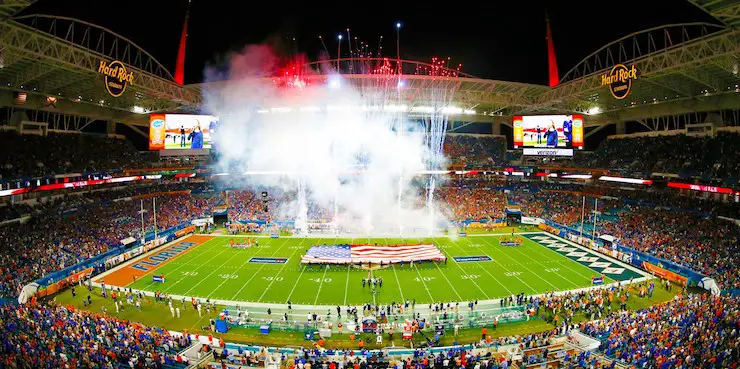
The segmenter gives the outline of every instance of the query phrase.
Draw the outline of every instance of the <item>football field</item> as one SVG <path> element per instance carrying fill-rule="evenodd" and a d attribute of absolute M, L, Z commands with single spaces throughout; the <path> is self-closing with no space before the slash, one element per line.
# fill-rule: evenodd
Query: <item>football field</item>
<path fill-rule="evenodd" d="M 357 305 L 365 303 L 385 303 L 414 300 L 418 303 L 489 300 L 520 293 L 530 295 L 592 286 L 592 277 L 604 274 L 604 283 L 643 276 L 638 271 L 628 268 L 589 250 L 577 247 L 546 233 L 525 233 L 520 247 L 499 246 L 500 236 L 487 235 L 456 238 L 405 239 L 373 238 L 338 239 L 334 238 L 258 238 L 259 245 L 246 249 L 230 248 L 230 239 L 244 240 L 244 237 L 217 236 L 193 236 L 173 245 L 186 250 L 178 254 L 168 248 L 132 265 L 142 270 L 135 282 L 107 283 L 147 291 L 158 291 L 168 294 L 231 301 L 317 305 Z M 447 262 L 428 262 L 398 265 L 372 270 L 343 266 L 311 267 L 300 264 L 300 259 L 310 246 L 325 244 L 398 244 L 403 243 L 432 243 L 448 256 Z M 362 280 L 369 277 L 382 278 L 383 286 L 375 288 L 363 287 Z M 165 282 L 153 282 L 152 275 L 164 275 Z"/>

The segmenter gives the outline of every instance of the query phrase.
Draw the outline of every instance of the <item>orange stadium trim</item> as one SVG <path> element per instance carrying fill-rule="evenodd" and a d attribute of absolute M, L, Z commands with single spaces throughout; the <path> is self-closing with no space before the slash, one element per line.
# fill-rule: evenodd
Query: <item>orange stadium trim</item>
<path fill-rule="evenodd" d="M 130 262 L 125 266 L 103 277 L 99 278 L 94 282 L 99 283 L 103 281 L 109 285 L 125 287 L 134 282 L 135 280 L 147 275 L 160 267 L 200 246 L 214 238 L 214 236 L 198 236 L 192 235 L 181 241 L 167 247 L 144 258 Z"/>

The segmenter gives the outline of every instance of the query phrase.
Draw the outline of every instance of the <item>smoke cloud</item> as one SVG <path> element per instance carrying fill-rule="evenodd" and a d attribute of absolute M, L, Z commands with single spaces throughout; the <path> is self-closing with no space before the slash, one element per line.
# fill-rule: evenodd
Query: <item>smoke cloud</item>
<path fill-rule="evenodd" d="M 398 113 L 398 77 L 379 76 L 370 82 L 372 88 L 365 89 L 352 86 L 339 75 L 332 75 L 327 78 L 289 69 L 280 80 L 272 77 L 279 68 L 279 60 L 267 46 L 251 46 L 231 56 L 226 71 L 211 66 L 205 70 L 205 80 L 210 83 L 205 95 L 205 108 L 221 120 L 213 138 L 220 154 L 219 169 L 231 173 L 230 180 L 238 173 L 252 173 L 249 182 L 252 186 L 276 188 L 295 196 L 280 208 L 285 218 L 296 219 L 296 228 L 304 228 L 308 206 L 322 208 L 342 231 L 381 234 L 415 233 L 427 234 L 444 224 L 440 211 L 431 211 L 426 202 L 425 178 L 414 178 L 415 173 L 428 169 L 430 164 L 442 165 L 444 161 L 438 150 L 430 149 L 429 130 L 421 123 L 410 121 L 405 113 Z"/>

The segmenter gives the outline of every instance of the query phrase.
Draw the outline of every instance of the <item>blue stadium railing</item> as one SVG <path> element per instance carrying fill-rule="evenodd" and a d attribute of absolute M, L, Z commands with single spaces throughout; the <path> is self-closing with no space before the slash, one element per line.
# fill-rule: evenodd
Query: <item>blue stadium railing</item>
<path fill-rule="evenodd" d="M 123 247 L 115 248 L 104 253 L 91 258 L 61 270 L 47 275 L 35 281 L 42 288 L 67 277 L 76 272 L 92 267 L 98 272 L 103 271 L 105 260 L 137 247 L 141 245 L 141 241 L 138 240 Z M 157 233 L 157 238 L 166 237 L 168 242 L 176 238 L 175 233 L 191 224 L 188 222 L 184 222 L 178 225 Z M 154 240 L 154 232 L 145 233 L 145 243 Z"/>

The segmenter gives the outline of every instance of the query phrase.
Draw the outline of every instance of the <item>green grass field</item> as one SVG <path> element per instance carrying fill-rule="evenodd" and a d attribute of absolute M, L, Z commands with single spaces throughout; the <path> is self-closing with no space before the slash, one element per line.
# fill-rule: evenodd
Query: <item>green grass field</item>
<path fill-rule="evenodd" d="M 232 249 L 229 245 L 230 236 L 218 236 L 154 270 L 153 274 L 165 274 L 165 283 L 152 283 L 151 273 L 127 286 L 139 290 L 159 291 L 169 294 L 234 301 L 305 304 L 312 305 L 357 305 L 365 303 L 387 303 L 415 299 L 417 303 L 483 300 L 495 299 L 519 293 L 529 295 L 592 286 L 591 277 L 604 273 L 605 283 L 642 276 L 629 269 L 620 268 L 597 254 L 575 248 L 545 233 L 525 234 L 524 243 L 518 247 L 499 246 L 499 236 L 479 236 L 459 238 L 405 239 L 406 242 L 433 242 L 449 257 L 447 263 L 424 263 L 410 268 L 409 264 L 371 271 L 373 277 L 382 277 L 384 284 L 375 295 L 370 287 L 362 288 L 362 279 L 368 277 L 368 270 L 336 266 L 329 269 L 318 267 L 309 268 L 300 264 L 300 258 L 310 246 L 318 244 L 363 243 L 394 244 L 403 243 L 402 239 L 366 238 L 345 239 L 295 238 L 259 238 L 259 245 L 248 249 Z M 249 262 L 252 257 L 289 258 L 286 264 L 258 264 Z M 493 260 L 476 262 L 456 262 L 453 257 L 488 256 Z"/>

